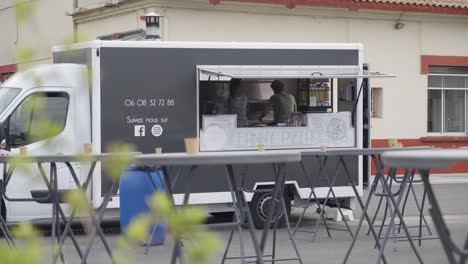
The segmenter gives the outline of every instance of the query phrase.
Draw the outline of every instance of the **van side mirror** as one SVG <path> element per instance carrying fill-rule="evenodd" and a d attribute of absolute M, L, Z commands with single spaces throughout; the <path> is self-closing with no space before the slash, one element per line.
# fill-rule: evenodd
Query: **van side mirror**
<path fill-rule="evenodd" d="M 0 149 L 7 149 L 7 147 L 9 148 L 7 140 L 7 130 L 6 132 L 7 126 L 4 124 L 6 123 L 0 123 Z"/>

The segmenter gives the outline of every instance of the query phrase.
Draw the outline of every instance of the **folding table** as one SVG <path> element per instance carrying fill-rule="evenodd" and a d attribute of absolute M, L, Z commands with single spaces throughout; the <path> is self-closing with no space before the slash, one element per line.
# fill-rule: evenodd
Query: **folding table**
<path fill-rule="evenodd" d="M 427 193 L 428 199 L 432 207 L 429 210 L 437 230 L 445 252 L 448 258 L 449 262 L 453 264 L 457 263 L 464 263 L 468 257 L 468 235 L 465 241 L 463 249 L 456 245 L 452 239 L 445 221 L 440 207 L 429 179 L 429 169 L 444 169 L 449 167 L 455 163 L 462 162 L 468 162 L 468 148 L 461 148 L 457 149 L 438 149 L 412 150 L 389 152 L 382 153 L 382 158 L 385 165 L 393 167 L 419 169 Z M 458 262 L 456 260 L 456 255 L 459 256 Z"/>
<path fill-rule="evenodd" d="M 52 238 L 57 239 L 58 245 L 58 250 L 53 254 L 52 263 L 56 263 L 59 257 L 64 262 L 62 250 L 65 239 L 70 236 L 75 249 L 81 260 L 81 263 L 86 263 L 93 243 L 97 236 L 100 238 L 111 261 L 112 261 L 112 251 L 105 237 L 100 225 L 104 215 L 105 210 L 117 183 L 113 180 L 111 186 L 103 192 L 104 196 L 103 201 L 96 213 L 90 206 L 88 212 L 89 216 L 93 225 L 93 230 L 91 231 L 90 238 L 83 251 L 81 247 L 78 243 L 72 230 L 71 225 L 77 212 L 74 208 L 68 218 L 62 208 L 59 196 L 58 182 L 57 163 L 64 163 L 67 167 L 77 188 L 81 188 L 85 193 L 90 184 L 97 161 L 119 161 L 123 158 L 134 155 L 138 153 L 118 153 L 114 154 L 78 155 L 54 155 L 0 156 L 0 162 L 4 164 L 3 175 L 3 185 L 1 189 L 1 193 L 4 198 L 16 201 L 39 201 L 47 200 L 52 203 Z M 36 163 L 42 179 L 47 187 L 48 193 L 47 197 L 35 198 L 11 198 L 6 196 L 6 192 L 9 182 L 12 177 L 17 165 L 22 163 L 27 164 Z M 85 181 L 82 185 L 72 165 L 72 162 L 89 163 L 90 165 Z M 48 177 L 43 165 L 47 163 L 50 164 L 50 172 Z M 8 234 L 8 230 L 2 218 L 0 227 Z M 65 228 L 62 234 L 60 227 L 61 223 L 65 224 Z"/>
<path fill-rule="evenodd" d="M 168 166 L 190 166 L 190 171 L 186 177 L 192 177 L 194 171 L 199 166 L 220 165 L 225 166 L 227 179 L 230 186 L 234 203 L 236 207 L 236 221 L 232 223 L 216 224 L 210 224 L 209 227 L 230 227 L 239 229 L 244 222 L 246 220 L 255 252 L 256 263 L 263 263 L 266 261 L 278 261 L 286 259 L 278 259 L 264 260 L 264 251 L 269 231 L 270 223 L 274 216 L 276 209 L 276 203 L 272 202 L 269 209 L 267 218 L 260 242 L 256 238 L 255 231 L 248 204 L 244 196 L 244 190 L 237 184 L 234 173 L 233 165 L 239 164 L 243 165 L 256 164 L 273 164 L 275 175 L 274 186 L 272 196 L 272 201 L 275 201 L 281 194 L 283 190 L 285 182 L 285 172 L 284 168 L 286 163 L 297 163 L 301 161 L 301 156 L 299 152 L 295 151 L 275 151 L 240 151 L 218 152 L 204 152 L 196 154 L 177 153 L 159 154 L 144 154 L 135 157 L 135 165 L 160 166 L 164 168 Z M 182 253 L 182 249 L 180 241 L 175 241 L 171 263 L 176 263 L 177 259 L 183 260 Z M 289 260 L 296 260 L 303 263 L 289 227 L 288 219 L 286 218 L 289 234 L 297 257 L 288 259 Z M 248 257 L 244 255 L 244 246 L 242 237 L 240 241 L 241 251 L 241 261 L 246 264 Z M 184 205 L 189 203 L 190 187 L 186 185 L 183 202 Z M 163 174 L 167 175 L 167 186 L 171 186 L 171 180 L 168 174 L 168 170 L 166 168 Z M 283 201 L 279 204 L 284 207 L 284 202 L 282 198 L 278 200 Z M 169 194 L 173 194 L 171 188 L 168 188 Z"/>
<path fill-rule="evenodd" d="M 393 221 L 390 222 L 387 232 L 382 242 L 380 240 L 371 223 L 372 223 L 367 211 L 378 184 L 380 183 L 385 193 L 390 194 L 386 197 L 393 208 L 392 218 L 398 217 L 407 238 L 419 262 L 423 262 L 421 257 L 413 241 L 399 209 L 399 205 L 402 197 L 400 195 L 397 200 L 391 195 L 391 191 L 386 181 L 382 165 L 379 156 L 386 151 L 390 152 L 405 149 L 415 149 L 413 148 L 335 148 L 323 150 L 305 150 L 301 152 L 303 156 L 328 157 L 337 157 L 336 169 L 338 173 L 341 168 L 345 176 L 354 193 L 359 205 L 362 210 L 362 215 L 359 220 L 358 224 L 351 243 L 346 253 L 343 263 L 347 262 L 358 237 L 364 218 L 369 225 L 370 230 L 375 240 L 379 253 L 377 264 L 382 260 L 386 264 L 386 259 L 384 255 L 385 245 L 389 237 Z M 355 187 L 358 183 L 351 177 L 349 169 L 344 159 L 345 156 L 370 156 L 372 159 L 377 170 L 377 173 L 371 186 L 367 200 L 364 204 L 361 198 L 362 193 Z M 409 180 L 408 174 L 405 176 L 400 187 L 403 193 Z M 322 166 L 325 167 L 327 159 L 323 159 Z"/>

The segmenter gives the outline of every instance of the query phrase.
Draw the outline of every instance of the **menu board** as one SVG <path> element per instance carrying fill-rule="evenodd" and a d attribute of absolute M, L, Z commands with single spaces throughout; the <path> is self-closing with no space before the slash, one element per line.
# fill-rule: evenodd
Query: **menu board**
<path fill-rule="evenodd" d="M 207 151 L 234 150 L 242 150 L 257 149 L 258 144 L 264 144 L 267 149 L 316 148 L 321 146 L 334 147 L 355 147 L 355 130 L 351 125 L 351 112 L 339 112 L 337 113 L 311 113 L 307 114 L 307 126 L 303 127 L 274 127 L 252 128 L 235 128 L 226 126 L 225 123 L 217 124 L 213 122 L 200 132 L 201 151 Z"/>

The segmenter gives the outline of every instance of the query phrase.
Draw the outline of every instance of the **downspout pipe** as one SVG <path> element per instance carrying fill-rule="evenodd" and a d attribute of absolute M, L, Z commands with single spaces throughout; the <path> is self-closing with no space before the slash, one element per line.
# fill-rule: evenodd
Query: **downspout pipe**
<path fill-rule="evenodd" d="M 75 21 L 74 17 L 72 15 L 73 25 L 73 41 L 75 44 L 78 40 L 78 36 L 77 34 L 78 29 L 77 24 Z M 73 10 L 76 10 L 78 7 L 78 0 L 73 0 Z"/>

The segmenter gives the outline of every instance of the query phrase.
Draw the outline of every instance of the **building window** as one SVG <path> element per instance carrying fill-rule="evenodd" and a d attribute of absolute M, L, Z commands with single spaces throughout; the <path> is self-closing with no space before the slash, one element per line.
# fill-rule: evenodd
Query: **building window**
<path fill-rule="evenodd" d="M 467 134 L 467 117 L 466 113 L 467 109 L 468 77 L 468 67 L 439 67 L 430 67 L 430 72 L 428 78 L 428 116 L 427 127 L 429 133 L 446 134 Z"/>
<path fill-rule="evenodd" d="M 371 88 L 371 96 L 372 94 L 371 101 L 371 109 L 372 117 L 377 118 L 382 118 L 383 116 L 383 89 L 379 87 L 375 87 Z"/>

